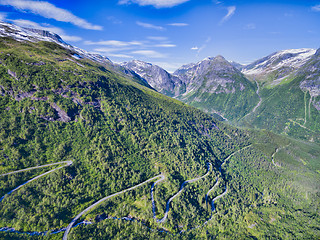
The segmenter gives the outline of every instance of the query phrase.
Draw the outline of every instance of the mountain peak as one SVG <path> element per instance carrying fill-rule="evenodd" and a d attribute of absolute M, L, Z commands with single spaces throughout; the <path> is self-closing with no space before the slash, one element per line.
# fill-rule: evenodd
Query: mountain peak
<path fill-rule="evenodd" d="M 179 78 L 167 72 L 167 71 L 156 65 L 139 60 L 131 60 L 133 61 L 123 63 L 120 65 L 133 71 L 148 82 L 148 84 L 161 93 L 163 93 L 169 96 L 173 96 L 178 95 L 183 91 L 185 87 Z"/>
<path fill-rule="evenodd" d="M 222 55 L 218 55 L 213 59 L 220 61 L 226 61 L 226 60 Z"/>

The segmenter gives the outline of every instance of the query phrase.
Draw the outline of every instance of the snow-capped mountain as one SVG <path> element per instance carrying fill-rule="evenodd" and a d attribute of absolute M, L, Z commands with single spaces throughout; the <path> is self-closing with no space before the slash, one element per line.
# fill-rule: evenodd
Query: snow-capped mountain
<path fill-rule="evenodd" d="M 174 97 L 182 101 L 200 108 L 211 113 L 218 113 L 221 117 L 224 113 L 230 119 L 237 118 L 245 115 L 258 99 L 256 92 L 256 85 L 245 78 L 241 72 L 225 59 L 221 56 L 209 57 L 197 63 L 193 63 L 185 65 L 178 69 L 172 74 L 155 65 L 141 61 L 136 60 L 129 62 L 123 63 L 122 66 L 131 69 L 148 82 L 156 90 L 169 96 Z M 231 103 L 225 108 L 226 102 Z"/>
<path fill-rule="evenodd" d="M 242 73 L 251 78 L 255 78 L 256 80 L 264 82 L 269 82 L 272 86 L 279 84 L 283 80 L 292 75 L 302 66 L 315 54 L 316 50 L 307 48 L 303 48 L 301 49 L 292 49 L 280 51 L 272 54 L 268 56 L 254 62 L 242 68 Z"/>
<path fill-rule="evenodd" d="M 156 65 L 137 60 L 132 61 L 123 63 L 121 65 L 133 71 L 148 82 L 150 86 L 151 86 L 159 92 L 169 96 L 177 96 L 184 93 L 185 88 L 185 84 L 177 77 L 167 72 L 167 71 Z"/>
<path fill-rule="evenodd" d="M 27 28 L 23 28 L 16 25 L 5 22 L 0 21 L 0 37 L 11 37 L 18 41 L 27 41 L 34 42 L 45 41 L 52 42 L 56 43 L 65 48 L 75 52 L 73 57 L 77 59 L 78 58 L 87 58 L 94 61 L 104 64 L 109 64 L 112 62 L 108 58 L 100 55 L 92 53 L 66 43 L 60 36 L 52 32 L 47 31 L 43 30 Z"/>

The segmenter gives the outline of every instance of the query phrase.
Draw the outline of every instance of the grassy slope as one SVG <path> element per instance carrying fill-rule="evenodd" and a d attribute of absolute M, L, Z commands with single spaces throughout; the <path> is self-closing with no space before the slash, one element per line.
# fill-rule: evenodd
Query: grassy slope
<path fill-rule="evenodd" d="M 221 238 L 259 236 L 272 237 L 271 227 L 276 224 L 278 237 L 292 236 L 297 238 L 301 232 L 307 236 L 319 236 L 319 230 L 315 227 L 319 220 L 316 215 L 319 205 L 317 201 L 312 208 L 311 202 L 319 198 L 319 189 L 311 187 L 318 186 L 318 147 L 292 142 L 284 138 L 264 132 L 256 133 L 241 130 L 222 124 L 200 111 L 157 93 L 92 62 L 84 60 L 75 62 L 63 59 L 71 59 L 71 53 L 53 44 L 44 43 L 34 44 L 22 44 L 8 39 L 2 40 L 0 57 L 2 62 L 0 84 L 3 88 L 0 98 L 0 164 L 2 172 L 71 159 L 74 164 L 31 183 L 0 202 L 0 227 L 9 226 L 22 231 L 41 231 L 66 226 L 75 215 L 98 199 L 141 182 L 162 172 L 166 175 L 168 180 L 161 184 L 156 190 L 157 215 L 163 214 L 166 200 L 176 192 L 183 181 L 206 173 L 205 163 L 209 161 L 213 163 L 214 171 L 207 178 L 186 187 L 186 191 L 172 203 L 168 221 L 160 226 L 174 232 L 203 223 L 210 215 L 210 209 L 204 200 L 205 193 L 214 185 L 217 171 L 222 161 L 232 153 L 250 144 L 255 144 L 239 155 L 235 155 L 223 169 L 220 185 L 212 194 L 211 198 L 221 193 L 226 183 L 231 192 L 216 203 L 218 213 L 207 226 L 178 237 L 189 239 L 217 236 Z M 152 219 L 149 184 L 136 190 L 108 201 L 84 218 L 94 219 L 96 215 L 105 212 L 109 215 L 120 217 L 129 215 L 145 221 L 152 228 L 160 227 Z M 133 238 L 160 239 L 173 237 L 162 233 L 149 231 L 144 225 L 108 220 L 89 226 L 75 229 L 71 233 L 74 239 L 123 238 L 127 235 Z M 278 219 L 273 225 L 262 223 L 252 230 L 248 228 L 261 212 L 266 213 L 270 209 L 269 217 Z M 284 161 L 282 168 L 273 167 L 271 157 L 276 148 L 284 147 L 291 143 L 291 155 L 280 151 L 276 156 L 279 162 Z M 70 122 L 49 121 L 44 118 L 58 119 L 57 112 L 51 107 L 54 102 L 72 118 Z M 16 234 L 0 233 L 0 239 L 38 239 Z M 19 101 L 13 100 L 13 95 L 34 91 L 34 101 L 30 96 Z M 301 229 L 291 220 L 293 216 L 312 223 Z M 303 170 L 295 180 L 291 178 L 295 163 Z M 44 237 L 51 239 L 61 239 L 61 234 Z M 16 73 L 16 80 L 8 74 L 8 69 Z M 29 64 L 41 61 L 46 64 L 41 66 Z M 11 182 L 22 181 L 18 174 Z M 302 209 L 304 214 L 297 213 L 298 209 Z M 77 105 L 72 99 L 82 103 Z"/>
<path fill-rule="evenodd" d="M 244 119 L 244 125 L 265 129 L 271 130 L 277 133 L 282 133 L 297 138 L 319 142 L 320 140 L 320 114 L 312 104 L 310 106 L 310 118 L 309 115 L 309 104 L 310 96 L 308 92 L 304 93 L 300 88 L 299 85 L 304 76 L 301 76 L 270 89 L 268 88 L 261 89 L 261 94 L 263 101 L 260 107 L 255 111 L 257 112 L 251 114 Z"/>

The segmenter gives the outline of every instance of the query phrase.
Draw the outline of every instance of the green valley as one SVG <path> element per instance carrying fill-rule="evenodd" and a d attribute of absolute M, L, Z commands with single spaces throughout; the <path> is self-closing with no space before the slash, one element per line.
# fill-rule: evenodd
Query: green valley
<path fill-rule="evenodd" d="M 320 187 L 320 146 L 316 143 L 296 139 L 265 130 L 237 128 L 215 118 L 203 111 L 157 92 L 139 77 L 124 73 L 113 63 L 96 61 L 60 44 L 46 41 L 18 41 L 9 36 L 0 38 L 0 191 L 0 239 L 214 239 L 316 239 L 320 237 Z M 298 92 L 299 81 L 292 80 L 289 88 L 283 84 L 275 90 L 261 89 L 262 103 L 256 112 L 243 118 L 246 125 L 263 127 L 271 121 L 278 121 L 269 128 L 280 134 L 289 123 L 287 135 L 301 134 L 298 124 L 275 118 L 276 111 L 268 110 L 261 112 L 268 100 L 276 105 L 285 102 L 289 108 L 279 110 L 287 117 L 313 131 L 318 131 L 319 115 L 316 109 L 309 107 L 310 95 Z M 238 102 L 246 96 L 239 93 L 237 100 L 231 94 L 233 86 L 226 85 L 224 96 L 214 98 L 202 93 L 208 105 L 217 101 L 228 102 L 230 112 L 226 115 L 235 119 L 245 116 L 259 101 L 256 85 L 240 75 L 234 79 L 237 88 L 233 91 L 247 92 L 251 98 Z M 304 117 L 306 104 L 307 123 L 296 119 L 297 113 Z M 284 86 L 289 90 L 287 95 L 282 94 Z M 5 174 L 25 169 L 27 171 Z M 249 116 L 257 116 L 253 121 Z M 16 191 L 9 192 L 20 186 Z"/>

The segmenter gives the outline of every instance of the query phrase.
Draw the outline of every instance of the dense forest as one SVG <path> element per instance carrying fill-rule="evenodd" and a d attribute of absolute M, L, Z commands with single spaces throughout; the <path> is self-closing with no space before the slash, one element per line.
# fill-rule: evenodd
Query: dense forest
<path fill-rule="evenodd" d="M 160 94 L 137 80 L 116 71 L 111 64 L 102 64 L 83 58 L 78 60 L 73 57 L 75 53 L 54 43 L 44 42 L 18 42 L 10 38 L 0 38 L 0 194 L 4 197 L 0 203 L 0 239 L 61 239 L 64 233 L 51 234 L 67 226 L 77 214 L 102 198 L 129 188 L 161 174 L 166 178 L 154 186 L 155 213 L 158 220 L 164 216 L 168 199 L 177 193 L 185 181 L 207 175 L 194 182 L 186 183 L 180 194 L 171 201 L 167 220 L 162 223 L 157 222 L 153 216 L 151 196 L 152 181 L 105 201 L 81 217 L 77 223 L 84 220 L 92 224 L 79 225 L 71 230 L 68 239 L 201 239 L 214 238 L 225 239 L 236 238 L 283 239 L 287 238 L 314 239 L 320 237 L 319 201 L 320 147 L 315 144 L 294 140 L 265 131 L 255 131 L 232 127 L 195 108 Z M 3 176 L 9 172 L 63 161 L 72 161 L 71 165 L 60 164 Z M 10 194 L 6 194 L 23 183 L 41 174 L 59 168 L 29 183 Z M 227 194 L 212 203 L 213 199 L 227 191 Z M 42 232 L 41 236 L 27 234 L 27 232 Z M 8 227 L 20 232 L 1 231 Z M 217 184 L 206 198 L 208 191 L 217 183 Z M 208 163 L 213 167 L 208 172 Z"/>

